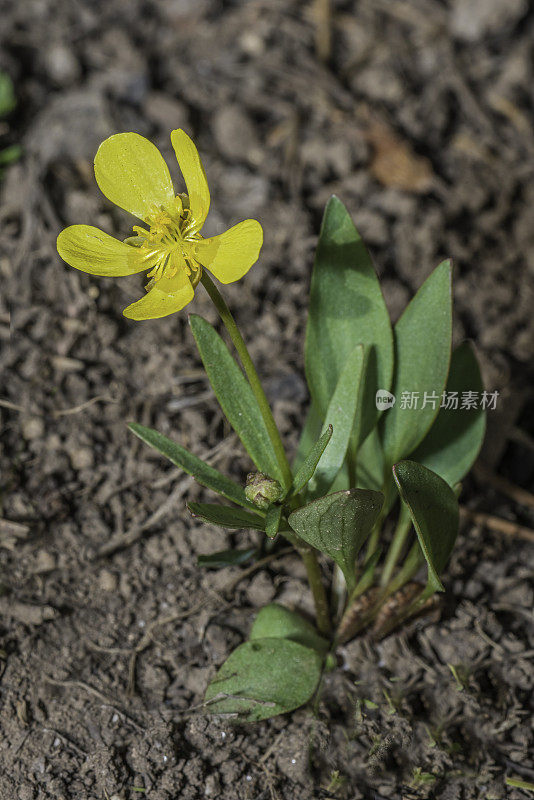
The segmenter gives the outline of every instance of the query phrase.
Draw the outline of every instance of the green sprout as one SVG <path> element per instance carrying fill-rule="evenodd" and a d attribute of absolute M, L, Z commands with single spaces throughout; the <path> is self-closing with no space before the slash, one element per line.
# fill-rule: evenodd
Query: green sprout
<path fill-rule="evenodd" d="M 14 89 L 12 81 L 6 73 L 0 71 L 0 118 L 6 116 L 15 108 L 17 103 Z M 15 162 L 21 157 L 21 146 L 15 143 L 0 150 L 0 179 L 3 177 L 6 167 Z"/>
<path fill-rule="evenodd" d="M 317 700 L 323 673 L 333 665 L 337 647 L 365 630 L 378 638 L 427 610 L 444 587 L 441 578 L 458 535 L 460 483 L 478 456 L 485 432 L 485 412 L 494 397 L 484 390 L 476 357 L 469 342 L 452 349 L 452 265 L 447 259 L 438 265 L 417 292 L 396 323 L 392 325 L 372 261 L 343 203 L 335 196 L 327 203 L 313 266 L 304 352 L 305 371 L 310 400 L 296 455 L 290 460 L 252 359 L 237 324 L 208 270 L 224 284 L 240 279 L 256 261 L 261 245 L 260 226 L 251 219 L 208 241 L 199 232 L 209 204 L 206 178 L 194 144 L 182 131 L 176 149 L 189 193 L 175 196 L 168 169 L 153 146 L 130 133 L 111 137 L 114 158 L 103 163 L 102 146 L 95 162 L 98 184 L 117 204 L 139 215 L 149 228 L 135 228 L 139 236 L 120 242 L 89 226 L 73 226 L 58 237 L 58 249 L 70 265 L 94 274 L 116 276 L 152 269 L 142 313 L 126 314 L 136 319 L 164 316 L 182 308 L 202 286 L 213 302 L 235 351 L 231 350 L 212 324 L 194 313 L 189 317 L 190 327 L 214 394 L 256 470 L 239 484 L 159 432 L 134 422 L 129 427 L 135 435 L 220 497 L 221 503 L 191 502 L 187 507 L 196 518 L 232 530 L 258 531 L 257 545 L 202 557 L 199 565 L 211 568 L 243 564 L 291 546 L 303 559 L 315 608 L 315 626 L 294 610 L 273 603 L 259 610 L 248 639 L 227 658 L 206 690 L 205 709 L 241 721 L 259 721 Z M 138 149 L 151 156 L 140 172 Z M 414 579 L 424 569 L 427 577 L 422 583 Z"/>

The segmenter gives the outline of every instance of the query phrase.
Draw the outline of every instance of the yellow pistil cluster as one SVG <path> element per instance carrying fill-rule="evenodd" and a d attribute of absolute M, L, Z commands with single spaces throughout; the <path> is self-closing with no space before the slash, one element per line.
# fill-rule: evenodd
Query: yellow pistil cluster
<path fill-rule="evenodd" d="M 168 168 L 157 148 L 143 137 L 135 133 L 114 134 L 102 143 L 95 157 L 95 176 L 100 189 L 108 199 L 143 222 L 133 228 L 135 235 L 122 242 L 93 226 L 75 224 L 59 233 L 57 244 L 58 253 L 72 267 L 94 275 L 119 277 L 148 271 L 147 294 L 123 310 L 124 315 L 135 320 L 154 319 L 179 311 L 192 300 L 203 269 L 207 269 L 224 284 L 239 280 L 257 260 L 263 241 L 262 227 L 256 220 L 248 219 L 213 237 L 205 238 L 200 233 L 209 210 L 210 198 L 206 177 L 197 149 L 183 129 L 171 132 L 171 141 L 185 181 L 187 193 L 176 195 Z"/>
<path fill-rule="evenodd" d="M 137 242 L 141 253 L 152 268 L 147 274 L 149 281 L 145 288 L 148 292 L 161 277 L 174 278 L 179 269 L 184 270 L 194 289 L 200 280 L 202 268 L 200 263 L 193 257 L 191 247 L 187 244 L 203 239 L 196 229 L 195 223 L 186 204 L 188 200 L 187 196 L 175 196 L 173 214 L 162 208 L 154 208 L 147 216 L 148 229 L 141 226 L 133 226 L 133 231 L 137 236 Z"/>

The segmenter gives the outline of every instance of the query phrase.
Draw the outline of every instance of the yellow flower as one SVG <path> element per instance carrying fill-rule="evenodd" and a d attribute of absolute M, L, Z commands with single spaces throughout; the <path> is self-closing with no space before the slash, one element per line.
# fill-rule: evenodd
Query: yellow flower
<path fill-rule="evenodd" d="M 123 310 L 124 316 L 137 320 L 162 317 L 180 310 L 192 300 L 204 266 L 224 285 L 242 278 L 258 258 L 263 239 L 262 227 L 256 220 L 246 219 L 220 235 L 205 239 L 200 233 L 210 207 L 210 197 L 206 177 L 197 149 L 188 135 L 182 129 L 171 132 L 171 140 L 187 189 L 187 194 L 175 195 L 169 170 L 158 149 L 147 139 L 135 133 L 122 133 L 111 136 L 100 145 L 94 163 L 96 181 L 104 195 L 115 204 L 143 221 L 145 226 L 133 226 L 134 235 L 123 242 L 92 226 L 75 224 L 62 231 L 57 238 L 57 249 L 61 257 L 72 267 L 99 276 L 125 276 L 148 270 L 147 294 Z"/>

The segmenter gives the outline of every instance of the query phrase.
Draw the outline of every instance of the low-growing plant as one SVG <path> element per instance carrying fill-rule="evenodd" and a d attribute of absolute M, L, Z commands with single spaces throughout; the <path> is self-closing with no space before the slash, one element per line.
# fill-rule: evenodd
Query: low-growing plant
<path fill-rule="evenodd" d="M 90 225 L 72 225 L 58 236 L 58 252 L 69 265 L 96 275 L 121 276 L 148 270 L 147 294 L 124 310 L 125 315 L 136 320 L 162 317 L 184 308 L 201 284 L 216 307 L 235 352 L 208 321 L 193 313 L 188 320 L 212 388 L 228 421 L 240 439 L 255 467 L 242 486 L 159 432 L 134 422 L 129 426 L 134 434 L 219 496 L 221 503 L 188 503 L 193 516 L 231 530 L 249 529 L 260 533 L 256 546 L 209 555 L 198 561 L 210 568 L 241 564 L 291 544 L 303 560 L 315 606 L 315 626 L 296 610 L 273 603 L 259 610 L 247 640 L 230 655 L 207 688 L 205 708 L 242 720 L 261 720 L 306 704 L 317 692 L 323 672 L 335 665 L 336 647 L 365 629 L 379 638 L 428 607 L 436 593 L 444 590 L 441 578 L 458 533 L 460 482 L 473 464 L 483 440 L 487 399 L 472 346 L 465 342 L 452 350 L 452 267 L 444 260 L 429 276 L 393 327 L 371 259 L 342 201 L 333 196 L 326 206 L 313 267 L 304 354 L 310 402 L 297 453 L 290 464 L 262 385 L 238 327 L 210 273 L 223 284 L 239 280 L 258 258 L 264 235 L 258 222 L 247 219 L 220 235 L 206 239 L 200 234 L 211 201 L 204 171 L 193 141 L 182 131 L 173 131 L 171 137 L 188 193 L 175 195 L 170 173 L 157 148 L 136 133 L 117 134 L 103 142 L 95 158 L 95 176 L 102 191 L 112 201 L 144 222 L 122 243 Z M 413 580 L 426 564 L 426 583 Z"/>

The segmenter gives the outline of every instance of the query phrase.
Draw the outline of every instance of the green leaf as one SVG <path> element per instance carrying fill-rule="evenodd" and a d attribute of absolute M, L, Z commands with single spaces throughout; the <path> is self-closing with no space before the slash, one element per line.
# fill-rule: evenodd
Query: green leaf
<path fill-rule="evenodd" d="M 250 385 L 220 336 L 209 322 L 196 315 L 190 315 L 189 320 L 205 369 L 216 396 L 226 417 L 238 435 L 248 453 L 258 469 L 285 485 L 284 477 L 281 472 L 264 421 Z"/>
<path fill-rule="evenodd" d="M 358 412 L 360 418 L 356 425 L 363 441 L 379 417 L 375 402 L 375 393 L 378 388 L 389 389 L 393 370 L 393 340 L 389 316 L 372 262 L 360 236 L 342 202 L 334 195 L 327 203 L 320 233 L 312 275 L 309 312 L 306 332 L 305 353 L 306 376 L 313 401 L 323 419 L 344 367 L 355 345 L 360 343 L 366 346 L 369 355 L 363 400 Z"/>
<path fill-rule="evenodd" d="M 409 304 L 395 326 L 395 359 L 396 367 L 393 388 L 396 404 L 385 412 L 381 420 L 384 452 L 389 465 L 411 453 L 423 439 L 437 415 L 449 368 L 452 328 L 451 264 L 445 260 L 432 273 Z M 413 409 L 403 407 L 403 393 L 418 393 L 418 407 Z M 431 395 L 436 398 L 435 403 L 427 401 Z M 427 404 L 423 407 L 426 392 Z"/>
<path fill-rule="evenodd" d="M 378 429 L 374 428 L 373 430 L 361 445 L 358 452 L 356 468 L 357 482 L 358 486 L 369 489 L 380 490 L 383 488 L 384 480 L 384 457 Z"/>
<path fill-rule="evenodd" d="M 293 465 L 293 471 L 298 472 L 310 450 L 314 445 L 320 436 L 322 428 L 322 421 L 312 401 L 311 402 L 301 434 Z"/>
<path fill-rule="evenodd" d="M 285 638 L 264 638 L 246 642 L 237 648 L 220 668 L 215 678 L 208 686 L 205 697 L 205 703 L 211 713 L 231 715 L 238 721 L 254 722 L 294 710 L 310 700 L 317 688 L 322 670 L 323 658 L 317 651 Z"/>
<path fill-rule="evenodd" d="M 356 419 L 356 413 L 361 396 L 362 378 L 365 371 L 366 353 L 362 345 L 357 345 L 348 357 L 342 371 L 326 412 L 323 434 L 332 426 L 333 432 L 330 443 L 320 460 L 308 487 L 309 494 L 313 496 L 323 495 L 329 490 L 344 461 L 351 437 L 359 435 L 355 429 L 359 423 Z"/>
<path fill-rule="evenodd" d="M 393 473 L 401 498 L 408 507 L 428 568 L 428 586 L 434 591 L 445 591 L 439 576 L 444 569 L 456 540 L 459 524 L 459 508 L 455 493 L 442 478 L 422 465 L 412 461 L 403 461 L 393 466 Z"/>
<path fill-rule="evenodd" d="M 245 549 L 231 549 L 207 555 L 199 555 L 197 561 L 198 565 L 202 567 L 213 568 L 222 568 L 230 566 L 239 566 L 251 560 L 257 553 L 257 548 L 253 547 Z"/>
<path fill-rule="evenodd" d="M 268 508 L 265 518 L 265 532 L 268 537 L 272 539 L 277 535 L 282 519 L 282 514 L 283 510 L 282 506 L 272 505 Z"/>
<path fill-rule="evenodd" d="M 0 151 L 0 166 L 7 166 L 19 160 L 22 154 L 22 149 L 19 144 L 14 144 Z"/>
<path fill-rule="evenodd" d="M 421 463 L 438 474 L 453 488 L 468 473 L 477 457 L 484 439 L 486 422 L 486 413 L 477 402 L 475 408 L 461 408 L 463 392 L 476 392 L 479 399 L 484 389 L 476 356 L 470 344 L 466 342 L 455 349 L 452 355 L 449 375 L 446 388 L 448 398 L 453 391 L 457 393 L 459 400 L 457 409 L 442 407 L 439 411 L 438 415 L 428 434 L 412 455 L 412 460 Z"/>
<path fill-rule="evenodd" d="M 349 593 L 353 590 L 355 582 L 355 562 L 359 551 L 372 529 L 382 507 L 383 497 L 381 493 L 369 490 L 353 488 L 347 491 L 340 492 L 322 497 L 295 511 L 289 517 L 289 525 L 306 542 L 329 556 L 339 565 L 345 577 Z"/>
<path fill-rule="evenodd" d="M 291 640 L 324 654 L 329 650 L 330 645 L 328 641 L 318 634 L 313 625 L 296 612 L 292 611 L 277 603 L 273 603 L 264 607 L 259 611 L 250 633 L 250 640 L 269 638 L 282 638 Z"/>
<path fill-rule="evenodd" d="M 298 494 L 310 480 L 313 476 L 318 463 L 322 455 L 332 436 L 333 430 L 332 425 L 328 425 L 325 431 L 312 448 L 303 462 L 295 476 L 291 490 L 291 494 Z"/>
<path fill-rule="evenodd" d="M 208 523 L 235 530 L 250 529 L 261 531 L 265 531 L 265 518 L 259 515 L 240 508 L 233 508 L 216 504 L 200 503 L 196 503 L 192 502 L 187 504 L 188 509 L 194 517 L 198 517 Z"/>
<path fill-rule="evenodd" d="M 137 423 L 127 425 L 131 431 L 143 441 L 193 477 L 200 484 L 214 491 L 220 495 L 246 508 L 253 509 L 254 507 L 246 498 L 244 490 L 241 486 L 225 476 L 217 470 L 210 466 L 178 444 L 153 429 L 145 427 Z"/>
<path fill-rule="evenodd" d="M 12 81 L 6 73 L 0 71 L 0 117 L 10 112 L 16 105 L 16 99 Z"/>

